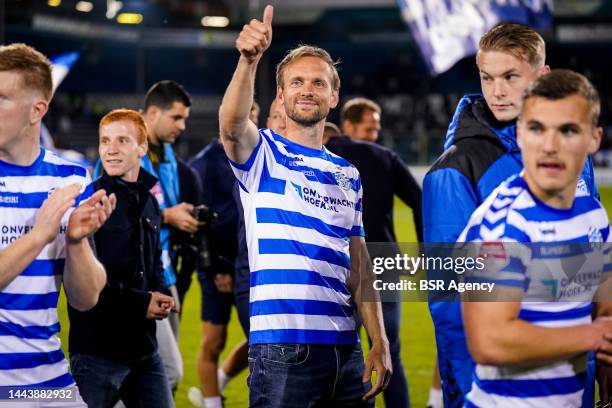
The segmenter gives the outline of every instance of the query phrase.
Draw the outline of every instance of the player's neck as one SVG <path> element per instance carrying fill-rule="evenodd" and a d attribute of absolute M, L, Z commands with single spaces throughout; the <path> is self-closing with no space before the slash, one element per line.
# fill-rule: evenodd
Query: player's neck
<path fill-rule="evenodd" d="M 530 179 L 528 175 L 524 174 L 523 177 L 525 180 L 531 193 L 543 203 L 550 207 L 558 209 L 568 209 L 572 208 L 574 201 L 577 182 L 571 184 L 562 190 L 553 192 L 541 189 L 534 181 Z"/>
<path fill-rule="evenodd" d="M 313 126 L 303 126 L 293 121 L 288 118 L 286 130 L 284 136 L 291 141 L 304 146 L 318 150 L 322 149 L 322 141 L 325 121 L 321 121 Z"/>
<path fill-rule="evenodd" d="M 22 135 L 11 143 L 0 148 L 0 161 L 21 166 L 28 166 L 35 162 L 40 154 L 40 143 L 37 137 L 33 135 Z"/>

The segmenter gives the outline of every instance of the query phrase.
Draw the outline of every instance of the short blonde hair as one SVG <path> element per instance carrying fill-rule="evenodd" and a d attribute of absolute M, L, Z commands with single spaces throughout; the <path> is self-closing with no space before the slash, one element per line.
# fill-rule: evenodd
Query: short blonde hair
<path fill-rule="evenodd" d="M 15 71 L 22 75 L 23 86 L 41 93 L 44 98 L 47 102 L 51 100 L 53 88 L 51 69 L 51 63 L 43 54 L 31 47 L 22 43 L 17 43 L 4 46 L 0 46 L 0 71 Z"/>
<path fill-rule="evenodd" d="M 138 145 L 145 143 L 147 140 L 147 133 L 146 126 L 144 120 L 142 116 L 139 112 L 133 110 L 127 109 L 116 109 L 106 114 L 100 121 L 99 128 L 114 122 L 125 120 L 133 123 L 135 127 L 137 132 L 136 138 Z"/>
<path fill-rule="evenodd" d="M 277 66 L 276 73 L 276 82 L 278 87 L 283 87 L 284 76 L 284 71 L 289 64 L 300 58 L 307 57 L 315 57 L 319 58 L 328 64 L 332 72 L 332 89 L 336 91 L 340 89 L 340 78 L 336 67 L 339 63 L 338 61 L 334 61 L 327 51 L 318 47 L 307 45 L 302 45 L 290 51 Z"/>
<path fill-rule="evenodd" d="M 544 65 L 546 56 L 545 43 L 542 37 L 534 30 L 526 26 L 515 23 L 502 23 L 493 27 L 482 36 L 479 42 L 479 52 L 494 51 L 499 51 L 508 53 L 519 59 L 528 63 L 533 66 L 538 68 Z"/>

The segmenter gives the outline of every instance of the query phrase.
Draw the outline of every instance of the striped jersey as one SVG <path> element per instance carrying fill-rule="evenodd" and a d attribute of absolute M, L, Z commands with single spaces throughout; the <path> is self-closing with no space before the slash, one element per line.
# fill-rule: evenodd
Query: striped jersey
<path fill-rule="evenodd" d="M 251 344 L 281 343 L 323 344 L 355 344 L 357 340 L 356 326 L 351 296 L 346 284 L 350 269 L 349 244 L 352 236 L 364 236 L 362 221 L 362 187 L 357 169 L 347 161 L 323 148 L 319 150 L 294 143 L 267 129 L 261 129 L 259 144 L 245 164 L 230 163 L 239 182 L 241 199 L 244 211 L 250 271 L 250 333 L 249 340 Z"/>
<path fill-rule="evenodd" d="M 66 387 L 74 384 L 57 335 L 60 329 L 57 310 L 58 299 L 65 261 L 65 236 L 69 216 L 74 209 L 70 209 L 64 216 L 56 239 L 44 247 L 35 260 L 6 286 L 0 290 L 0 386 L 19 386 Z M 37 211 L 53 190 L 74 183 L 82 184 L 84 190 L 78 198 L 76 204 L 92 195 L 93 190 L 90 177 L 84 168 L 62 159 L 53 153 L 42 148 L 39 157 L 30 166 L 20 166 L 0 161 L 0 251 L 27 233 L 33 228 Z"/>
<path fill-rule="evenodd" d="M 592 243 L 610 242 L 610 227 L 605 209 L 579 183 L 573 205 L 570 209 L 553 208 L 540 201 L 529 189 L 525 180 L 519 175 L 501 184 L 473 214 L 459 238 L 458 242 L 486 242 L 490 245 L 504 242 L 502 252 L 495 250 L 495 255 L 504 259 L 494 279 L 497 285 L 522 289 L 523 293 L 518 319 L 540 326 L 555 328 L 590 324 L 592 299 L 604 272 L 610 272 L 609 247 Z M 588 354 L 584 354 L 538 366 L 490 366 L 477 364 L 471 390 L 467 396 L 466 407 L 580 407 L 585 386 Z M 545 347 L 544 343 L 533 346 Z"/>

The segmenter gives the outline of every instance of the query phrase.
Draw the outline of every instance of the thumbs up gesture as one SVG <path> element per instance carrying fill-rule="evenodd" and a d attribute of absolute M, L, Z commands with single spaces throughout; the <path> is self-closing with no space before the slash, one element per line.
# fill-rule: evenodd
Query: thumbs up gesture
<path fill-rule="evenodd" d="M 267 5 L 264 10 L 263 21 L 253 19 L 247 24 L 245 24 L 236 41 L 236 47 L 242 56 L 250 63 L 258 62 L 261 57 L 271 44 L 272 36 L 272 30 L 273 8 L 271 5 Z"/>

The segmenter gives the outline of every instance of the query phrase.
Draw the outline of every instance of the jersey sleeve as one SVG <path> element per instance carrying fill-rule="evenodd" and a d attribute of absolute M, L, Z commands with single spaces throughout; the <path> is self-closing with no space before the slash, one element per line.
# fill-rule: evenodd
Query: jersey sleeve
<path fill-rule="evenodd" d="M 76 206 L 80 205 L 80 204 L 88 199 L 92 196 L 94 192 L 94 188 L 93 184 L 92 179 L 89 173 L 85 169 L 85 173 L 81 183 L 83 188 L 82 191 L 76 200 Z"/>
<path fill-rule="evenodd" d="M 256 191 L 258 187 L 263 172 L 268 171 L 266 167 L 268 165 L 266 157 L 269 156 L 269 144 L 270 142 L 264 134 L 263 129 L 259 131 L 259 142 L 245 163 L 238 163 L 233 161 L 228 158 L 230 164 L 233 172 L 239 183 L 244 190 L 249 193 Z"/>

